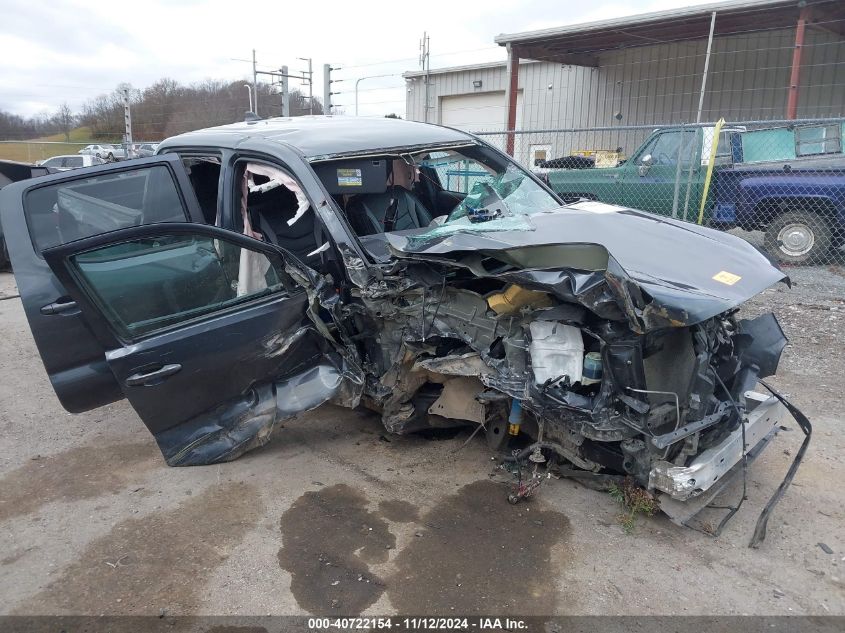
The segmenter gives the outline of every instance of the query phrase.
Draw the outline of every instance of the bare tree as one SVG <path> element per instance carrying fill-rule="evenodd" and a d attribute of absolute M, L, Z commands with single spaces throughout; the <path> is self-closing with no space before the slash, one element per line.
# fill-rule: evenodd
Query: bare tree
<path fill-rule="evenodd" d="M 53 117 L 60 130 L 64 133 L 66 142 L 70 142 L 70 133 L 75 124 L 76 118 L 69 106 L 67 102 L 63 102 L 59 107 L 56 113 Z"/>

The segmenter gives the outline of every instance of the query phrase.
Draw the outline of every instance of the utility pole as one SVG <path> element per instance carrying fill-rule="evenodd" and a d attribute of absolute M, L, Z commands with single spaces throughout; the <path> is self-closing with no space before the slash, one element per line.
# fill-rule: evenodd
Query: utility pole
<path fill-rule="evenodd" d="M 122 91 L 123 95 L 125 132 L 124 136 L 125 158 L 131 158 L 133 138 L 132 135 L 131 112 L 130 105 L 130 86 L 124 86 Z"/>
<path fill-rule="evenodd" d="M 308 84 L 309 92 L 309 114 L 313 115 L 313 79 L 312 58 L 297 58 L 302 61 L 307 61 L 308 65 L 308 71 L 302 71 L 303 76 L 302 80 Z"/>
<path fill-rule="evenodd" d="M 281 104 L 282 116 L 290 116 L 290 100 L 289 79 L 293 78 L 309 85 L 309 110 L 313 115 L 313 79 L 312 58 L 297 58 L 308 62 L 308 70 L 297 74 L 290 74 L 288 66 L 284 65 L 277 70 L 269 71 L 258 70 L 257 65 L 256 52 L 254 48 L 251 62 L 253 66 L 253 95 L 252 104 L 254 113 L 258 115 L 258 75 L 265 75 L 269 77 L 270 86 L 279 85 L 281 89 Z M 244 59 L 234 59 L 234 61 L 247 62 L 251 61 Z M 337 67 L 330 70 L 338 70 Z"/>
<path fill-rule="evenodd" d="M 281 78 L 280 78 L 282 93 L 282 117 L 290 117 L 290 101 L 288 66 L 284 64 L 281 68 Z"/>
<path fill-rule="evenodd" d="M 430 64 L 430 39 L 425 31 L 420 44 L 420 57 L 419 59 L 421 68 L 424 72 L 424 121 L 429 123 L 429 106 Z"/>
<path fill-rule="evenodd" d="M 253 81 L 253 89 L 254 97 L 253 101 L 254 105 L 254 109 L 253 112 L 258 116 L 258 92 L 257 75 L 256 52 L 254 48 L 252 51 Z"/>
<path fill-rule="evenodd" d="M 323 64 L 323 111 L 324 115 L 331 115 L 331 71 L 332 69 L 330 64 Z"/>
<path fill-rule="evenodd" d="M 328 115 L 332 114 L 331 110 L 333 106 L 331 97 L 332 95 L 341 94 L 340 92 L 333 92 L 331 89 L 331 84 L 343 80 L 335 80 L 331 79 L 331 72 L 333 71 L 340 70 L 340 67 L 333 67 L 329 64 L 324 64 L 323 68 L 324 88 L 324 114 Z"/>

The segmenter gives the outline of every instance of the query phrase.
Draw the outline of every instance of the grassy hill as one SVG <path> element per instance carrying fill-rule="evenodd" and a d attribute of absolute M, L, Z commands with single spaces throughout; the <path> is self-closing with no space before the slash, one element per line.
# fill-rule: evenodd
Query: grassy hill
<path fill-rule="evenodd" d="M 107 138 L 101 137 L 94 139 L 89 127 L 79 127 L 70 131 L 70 143 L 65 142 L 65 135 L 61 133 L 25 141 L 0 141 L 0 159 L 13 160 L 31 163 L 57 155 L 70 154 L 75 154 L 87 144 L 98 143 L 121 142 L 120 135 Z"/>

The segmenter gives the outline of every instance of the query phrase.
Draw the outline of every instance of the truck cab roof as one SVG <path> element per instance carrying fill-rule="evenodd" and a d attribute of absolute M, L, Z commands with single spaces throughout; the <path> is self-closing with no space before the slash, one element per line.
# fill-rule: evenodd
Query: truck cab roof
<path fill-rule="evenodd" d="M 158 146 L 159 154 L 171 148 L 190 146 L 210 146 L 235 148 L 246 139 L 259 139 L 286 144 L 295 148 L 311 161 L 368 152 L 439 144 L 443 145 L 473 142 L 474 138 L 469 134 L 455 129 L 399 119 L 335 116 L 318 116 L 283 117 L 236 123 L 189 132 L 167 139 Z"/>

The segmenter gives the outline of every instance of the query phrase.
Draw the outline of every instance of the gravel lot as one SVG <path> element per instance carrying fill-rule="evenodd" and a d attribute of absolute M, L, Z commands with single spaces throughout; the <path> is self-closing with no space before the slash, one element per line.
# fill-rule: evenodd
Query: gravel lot
<path fill-rule="evenodd" d="M 417 437 L 385 438 L 379 420 L 370 414 L 326 406 L 285 425 L 265 448 L 226 465 L 177 469 L 166 467 L 150 435 L 126 402 L 73 417 L 56 401 L 35 349 L 11 275 L 0 275 L 0 308 L 4 334 L 0 342 L 0 609 L 5 614 L 302 614 L 310 612 L 390 614 L 845 614 L 845 505 L 842 419 L 845 366 L 845 270 L 834 268 L 793 269 L 794 288 L 771 289 L 746 306 L 749 315 L 774 308 L 791 340 L 775 383 L 805 411 L 814 424 L 814 440 L 794 482 L 770 521 L 767 539 L 758 551 L 746 547 L 759 511 L 782 478 L 802 438 L 797 428 L 781 434 L 749 471 L 749 499 L 718 540 L 677 526 L 660 516 L 639 519 L 630 535 L 619 524 L 620 507 L 608 496 L 566 480 L 550 482 L 532 502 L 509 507 L 503 486 L 489 477 L 494 467 L 483 439 L 476 438 L 460 451 L 468 433 L 437 441 Z"/>

